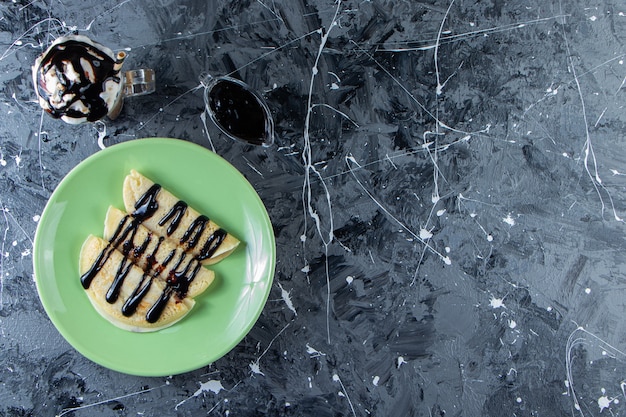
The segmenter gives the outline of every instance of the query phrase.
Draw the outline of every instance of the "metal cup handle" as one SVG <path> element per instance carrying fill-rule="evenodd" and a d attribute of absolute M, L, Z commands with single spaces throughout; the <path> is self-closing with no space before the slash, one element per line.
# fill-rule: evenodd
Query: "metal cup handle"
<path fill-rule="evenodd" d="M 153 93 L 156 89 L 156 79 L 154 70 L 148 68 L 144 69 L 130 70 L 124 73 L 123 96 L 126 97 L 139 96 Z"/>

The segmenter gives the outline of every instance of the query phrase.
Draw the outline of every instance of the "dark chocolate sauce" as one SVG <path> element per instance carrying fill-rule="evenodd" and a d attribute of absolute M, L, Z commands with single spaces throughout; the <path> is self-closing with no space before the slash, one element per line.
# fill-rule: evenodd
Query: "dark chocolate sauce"
<path fill-rule="evenodd" d="M 94 262 L 90 268 L 81 276 L 80 280 L 82 285 L 84 289 L 88 289 L 96 275 L 101 269 L 110 256 L 111 249 L 107 246 L 99 255 Z"/>
<path fill-rule="evenodd" d="M 122 314 L 127 317 L 132 316 L 135 312 L 141 301 L 143 299 L 150 289 L 153 281 L 153 277 L 149 277 L 145 273 L 142 278 L 142 279 L 129 298 L 125 302 L 122 307 Z"/>
<path fill-rule="evenodd" d="M 160 317 L 172 294 L 172 287 L 166 287 L 157 301 L 148 311 L 146 315 L 146 320 L 150 323 L 155 323 Z"/>
<path fill-rule="evenodd" d="M 131 269 L 133 264 L 125 258 L 123 258 L 119 265 L 115 276 L 113 281 L 108 290 L 105 298 L 107 302 L 112 304 L 116 302 L 119 296 L 119 294 L 125 278 Z"/>
<path fill-rule="evenodd" d="M 171 220 L 170 224 L 167 228 L 166 232 L 169 237 L 178 227 L 182 218 L 188 207 L 188 205 L 183 201 L 178 201 L 162 219 L 158 222 L 159 226 L 164 226 L 167 222 Z"/>
<path fill-rule="evenodd" d="M 153 184 L 139 199 L 135 205 L 135 211 L 131 214 L 134 218 L 141 222 L 153 216 L 156 211 L 157 211 L 158 207 L 157 196 L 162 187 L 158 184 Z"/>
<path fill-rule="evenodd" d="M 81 283 L 86 290 L 96 275 L 104 265 L 114 250 L 119 249 L 124 256 L 118 267 L 113 281 L 106 294 L 106 300 L 110 303 L 116 303 L 125 278 L 136 260 L 144 254 L 154 236 L 150 232 L 142 242 L 135 243 L 136 233 L 140 224 L 155 214 L 158 209 L 157 195 L 161 189 L 160 184 L 155 184 L 140 197 L 135 206 L 135 211 L 121 220 L 108 243 L 89 270 L 81 276 Z M 218 229 L 208 237 L 198 255 L 194 257 L 183 251 L 167 275 L 165 288 L 157 301 L 151 306 L 146 315 L 146 320 L 150 323 L 157 322 L 173 293 L 179 299 L 183 299 L 187 294 L 189 287 L 202 266 L 200 261 L 210 258 L 220 246 L 228 233 L 222 229 Z M 154 249 L 146 257 L 148 265 L 140 282 L 122 306 L 122 315 L 132 316 L 151 287 L 153 281 L 167 266 L 172 260 L 176 251 L 172 250 L 160 264 L 156 258 L 156 254 L 164 238 L 160 237 Z M 195 248 L 209 221 L 208 217 L 200 215 L 192 223 L 180 240 L 186 251 Z M 158 223 L 161 227 L 168 222 L 167 234 L 171 235 L 178 227 L 182 218 L 188 207 L 184 201 L 178 201 L 173 207 Z"/>
<path fill-rule="evenodd" d="M 226 132 L 232 136 L 255 145 L 262 145 L 266 142 L 267 130 L 266 122 L 267 116 L 266 110 L 256 95 L 243 86 L 235 82 L 227 80 L 218 80 L 212 87 L 208 95 L 208 105 L 212 111 L 216 123 Z"/>
<path fill-rule="evenodd" d="M 226 231 L 222 229 L 219 229 L 209 236 L 200 252 L 200 253 L 196 258 L 201 261 L 210 258 L 215 252 L 219 247 L 227 235 Z"/>
<path fill-rule="evenodd" d="M 183 235 L 180 240 L 181 245 L 186 245 L 187 250 L 193 249 L 197 244 L 200 237 L 204 231 L 208 222 L 209 222 L 209 218 L 203 215 L 201 215 L 194 220 L 190 226 Z"/>
<path fill-rule="evenodd" d="M 105 101 L 101 96 L 105 89 L 105 82 L 112 79 L 119 84 L 120 80 L 118 73 L 114 68 L 115 60 L 90 44 L 75 40 L 69 40 L 53 46 L 42 59 L 37 71 L 38 81 L 37 87 L 40 96 L 46 100 L 49 106 L 45 110 L 57 119 L 63 116 L 78 119 L 86 117 L 88 121 L 96 121 L 106 116 L 109 110 Z M 55 74 L 64 89 L 63 93 L 64 103 L 60 106 L 52 101 L 50 94 L 46 89 L 45 76 L 50 70 Z M 65 74 L 65 67 L 69 62 L 79 76 L 78 80 L 72 79 Z M 92 83 L 83 67 L 84 63 L 91 66 L 96 82 Z M 86 114 L 72 107 L 77 101 L 82 101 L 87 109 Z"/>
<path fill-rule="evenodd" d="M 109 243 L 101 252 L 92 265 L 81 277 L 81 283 L 85 289 L 89 288 L 92 281 L 107 261 L 117 245 L 113 242 L 123 242 L 127 235 L 136 228 L 135 223 L 131 222 L 130 226 L 125 228 L 124 227 L 128 218 L 124 218 L 120 223 Z"/>

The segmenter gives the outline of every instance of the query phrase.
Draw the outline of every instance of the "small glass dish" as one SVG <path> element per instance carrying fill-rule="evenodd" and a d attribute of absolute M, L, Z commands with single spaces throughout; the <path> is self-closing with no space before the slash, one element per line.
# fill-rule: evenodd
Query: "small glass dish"
<path fill-rule="evenodd" d="M 250 144 L 267 147 L 271 146 L 274 142 L 274 122 L 268 106 L 263 97 L 248 85 L 242 81 L 228 76 L 214 77 L 210 75 L 201 76 L 201 82 L 204 87 L 204 99 L 206 111 L 213 122 L 222 133 L 234 140 Z"/>

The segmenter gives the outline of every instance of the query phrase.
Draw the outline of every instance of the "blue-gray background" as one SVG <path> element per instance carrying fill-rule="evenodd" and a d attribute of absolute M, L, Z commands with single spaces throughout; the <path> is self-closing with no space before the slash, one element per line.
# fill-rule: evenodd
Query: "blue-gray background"
<path fill-rule="evenodd" d="M 370 1 L 56 1 L 3 1 L 0 15 L 0 416 L 369 416 L 622 416 L 626 414 L 625 266 L 626 162 L 626 3 L 606 0 Z M 67 172 L 102 146 L 150 136 L 174 137 L 198 143 L 226 158 L 245 175 L 264 201 L 275 228 L 278 256 L 274 285 L 265 309 L 253 330 L 233 351 L 211 365 L 188 374 L 159 378 L 133 377 L 104 369 L 81 356 L 59 335 L 40 304 L 33 279 L 32 251 L 35 229 L 48 197 Z M 158 78 L 157 94 L 128 101 L 117 121 L 70 127 L 41 113 L 30 80 L 30 64 L 55 38 L 76 31 L 129 54 L 125 67 L 154 67 Z M 252 148 L 224 138 L 205 117 L 200 77 L 206 73 L 238 76 L 266 96 L 276 121 L 277 143 L 269 149 Z"/>

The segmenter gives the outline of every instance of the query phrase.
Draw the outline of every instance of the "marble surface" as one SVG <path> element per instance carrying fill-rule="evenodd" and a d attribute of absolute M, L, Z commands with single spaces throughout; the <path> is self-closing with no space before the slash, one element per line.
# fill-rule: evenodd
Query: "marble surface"
<path fill-rule="evenodd" d="M 625 260 L 626 162 L 626 3 L 606 0 L 426 1 L 202 1 L 13 1 L 0 3 L 0 249 L 0 416 L 519 416 L 622 416 L 626 414 Z M 232 351 L 210 365 L 186 374 L 147 378 L 119 373 L 95 364 L 74 350 L 55 329 L 39 299 L 33 275 L 33 240 L 40 216 L 53 190 L 73 167 L 102 148 L 144 137 L 173 137 L 199 144 L 222 156 L 241 171 L 262 198 L 274 226 L 278 256 L 273 288 L 257 324 Z M 29 76 L 33 60 L 56 38 L 76 31 L 128 55 L 125 67 L 153 67 L 157 75 L 157 93 L 127 100 L 120 118 L 72 127 L 41 112 Z M 267 149 L 245 145 L 224 137 L 206 117 L 201 77 L 206 73 L 240 78 L 264 95 L 275 119 L 276 143 Z"/>

